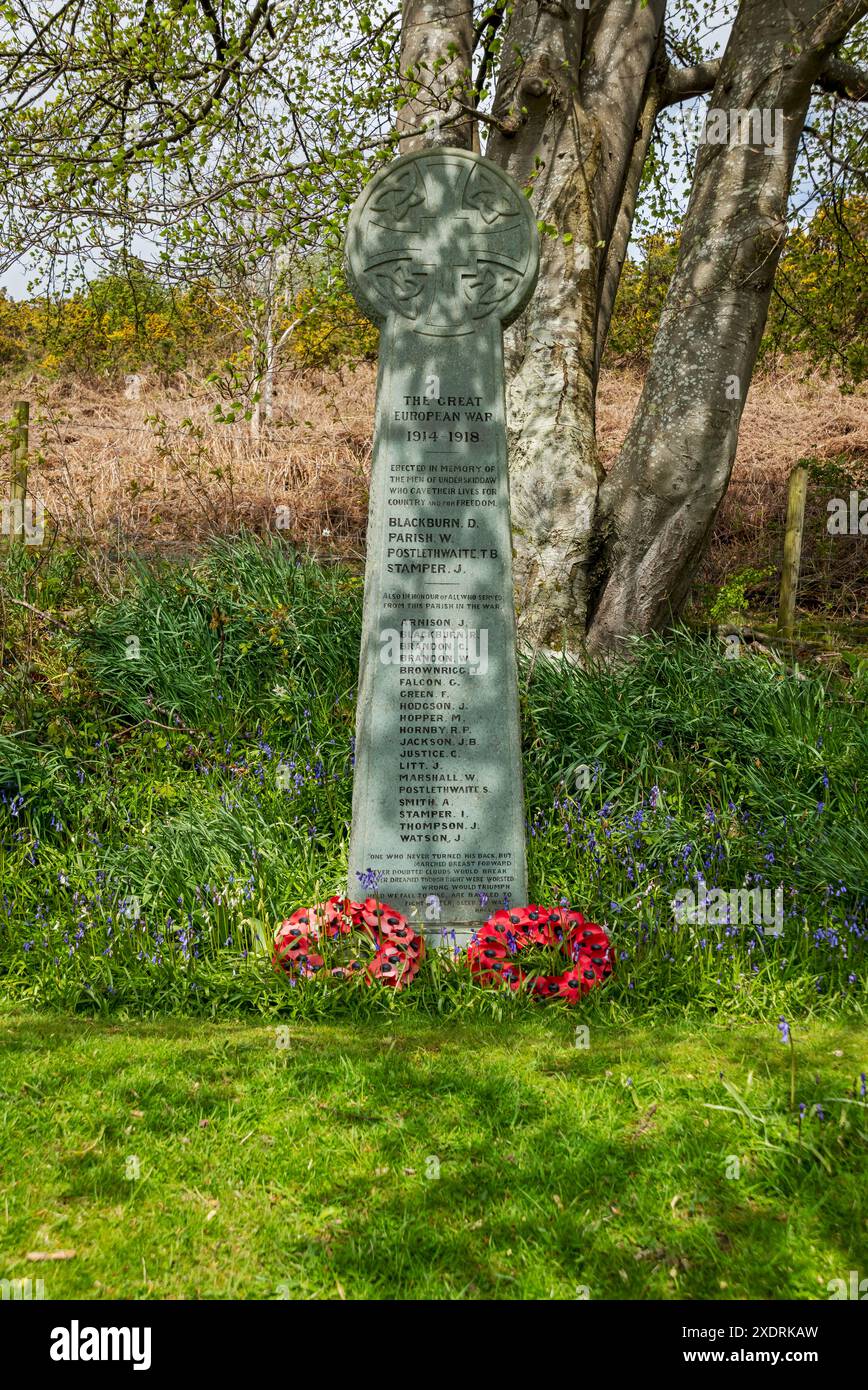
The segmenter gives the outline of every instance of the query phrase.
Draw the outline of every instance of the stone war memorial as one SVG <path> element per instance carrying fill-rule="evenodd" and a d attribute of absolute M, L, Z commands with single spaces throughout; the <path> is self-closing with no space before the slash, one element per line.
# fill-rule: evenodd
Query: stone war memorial
<path fill-rule="evenodd" d="M 436 935 L 445 930 L 462 940 L 497 907 L 527 902 L 502 340 L 503 329 L 521 313 L 534 290 L 539 263 L 538 231 L 529 202 L 511 176 L 480 156 L 455 148 L 401 156 L 372 179 L 352 210 L 345 244 L 348 276 L 356 301 L 381 329 L 356 732 L 356 759 L 349 866 L 349 895 L 358 897 L 361 884 Z"/>

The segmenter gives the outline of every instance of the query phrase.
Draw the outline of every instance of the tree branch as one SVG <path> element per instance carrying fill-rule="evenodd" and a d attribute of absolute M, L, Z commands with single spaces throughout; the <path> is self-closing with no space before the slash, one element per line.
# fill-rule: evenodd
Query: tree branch
<path fill-rule="evenodd" d="M 661 108 L 686 101 L 712 91 L 716 83 L 720 68 L 720 60 L 716 59 L 686 68 L 668 67 L 662 93 Z M 824 92 L 834 94 L 845 100 L 859 102 L 868 99 L 868 70 L 845 60 L 833 57 L 828 59 L 817 78 L 815 88 Z"/>
<path fill-rule="evenodd" d="M 25 609 L 44 620 L 67 631 L 75 633 L 81 629 L 64 621 L 55 615 L 44 611 L 25 601 L 13 597 L 4 587 L 0 586 L 4 601 L 8 602 Z"/>
<path fill-rule="evenodd" d="M 814 126 L 806 124 L 804 128 L 804 133 L 809 135 L 818 141 L 830 162 L 836 165 L 851 174 L 864 184 L 868 184 L 868 171 L 863 167 L 856 166 L 837 155 L 825 136 Z"/>
<path fill-rule="evenodd" d="M 868 99 L 868 70 L 842 59 L 830 58 L 824 66 L 820 74 L 816 85 L 822 91 L 834 94 L 846 100 L 859 102 Z"/>
<path fill-rule="evenodd" d="M 709 92 L 714 88 L 720 68 L 720 60 L 716 59 L 685 68 L 675 68 L 670 65 L 667 69 L 661 95 L 661 109 L 673 104 L 679 103 Z"/>
<path fill-rule="evenodd" d="M 503 119 L 482 111 L 475 107 L 459 101 L 451 103 L 459 112 L 464 113 L 472 119 L 491 126 L 507 138 L 514 136 L 520 127 L 521 121 L 517 120 Z M 440 123 L 444 126 L 455 124 L 459 116 L 448 116 Z"/>
<path fill-rule="evenodd" d="M 493 46 L 504 17 L 505 0 L 501 1 L 485 14 L 474 32 L 471 54 L 475 54 L 480 39 L 484 36 L 483 50 L 473 88 L 477 98 L 483 93 L 493 58 Z"/>

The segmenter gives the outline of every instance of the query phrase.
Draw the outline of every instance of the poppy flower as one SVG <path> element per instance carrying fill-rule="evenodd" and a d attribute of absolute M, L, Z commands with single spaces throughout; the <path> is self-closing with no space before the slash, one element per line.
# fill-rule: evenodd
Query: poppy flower
<path fill-rule="evenodd" d="M 500 909 L 491 915 L 484 925 L 474 936 L 468 949 L 468 959 L 472 973 L 481 985 L 505 984 L 515 991 L 528 979 L 528 974 L 516 963 L 523 951 L 531 947 L 543 947 L 556 951 L 570 963 L 562 974 L 537 975 L 530 990 L 537 997 L 546 999 L 559 998 L 573 1005 L 592 988 L 604 982 L 612 972 L 612 952 L 607 935 L 599 925 L 587 921 L 580 912 L 562 907 L 554 910 L 533 904 L 526 907 Z"/>
<path fill-rule="evenodd" d="M 362 973 L 367 983 L 378 980 L 397 989 L 405 988 L 415 977 L 424 954 L 424 942 L 397 910 L 372 898 L 360 903 L 336 895 L 321 904 L 299 909 L 281 924 L 276 933 L 272 966 L 289 975 L 292 981 L 309 978 L 325 966 L 324 958 L 312 950 L 324 939 L 328 941 L 356 933 L 374 953 L 366 963 L 354 958 L 330 970 L 334 978 L 346 978 Z"/>

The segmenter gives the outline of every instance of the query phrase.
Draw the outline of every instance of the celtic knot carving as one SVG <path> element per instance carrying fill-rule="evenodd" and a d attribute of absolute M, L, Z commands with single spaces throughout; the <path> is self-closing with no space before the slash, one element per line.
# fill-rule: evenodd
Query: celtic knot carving
<path fill-rule="evenodd" d="M 373 318 L 383 321 L 393 314 L 412 324 L 416 332 L 436 336 L 452 336 L 474 331 L 475 324 L 488 317 L 508 323 L 521 310 L 534 285 L 538 262 L 537 230 L 528 202 L 512 179 L 498 167 L 464 150 L 437 150 L 404 157 L 377 174 L 353 210 L 347 236 L 347 270 L 354 293 Z"/>

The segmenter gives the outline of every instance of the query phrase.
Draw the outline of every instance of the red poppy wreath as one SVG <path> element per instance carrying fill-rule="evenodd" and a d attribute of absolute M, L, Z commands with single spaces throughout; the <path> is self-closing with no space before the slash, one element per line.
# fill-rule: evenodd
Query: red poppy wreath
<path fill-rule="evenodd" d="M 482 985 L 506 984 L 515 991 L 528 979 L 532 978 L 531 993 L 547 999 L 561 998 L 573 1005 L 594 987 L 603 983 L 612 973 L 612 951 L 607 935 L 601 927 L 586 920 L 580 912 L 567 909 L 552 910 L 535 905 L 496 911 L 472 938 L 468 951 L 468 959 L 472 973 Z M 518 963 L 521 953 L 535 947 L 554 949 L 571 963 L 561 974 L 529 975 Z"/>
<path fill-rule="evenodd" d="M 326 967 L 333 978 L 345 978 L 358 975 L 368 983 L 377 980 L 396 989 L 406 988 L 415 977 L 424 954 L 424 940 L 395 909 L 370 897 L 360 903 L 335 895 L 323 903 L 298 910 L 280 924 L 275 936 L 275 946 L 272 962 L 275 969 L 283 971 L 293 981 L 311 978 Z M 366 947 L 373 947 L 373 954 L 366 960 L 352 958 L 338 965 L 326 966 L 326 958 L 352 933 L 358 933 Z"/>

